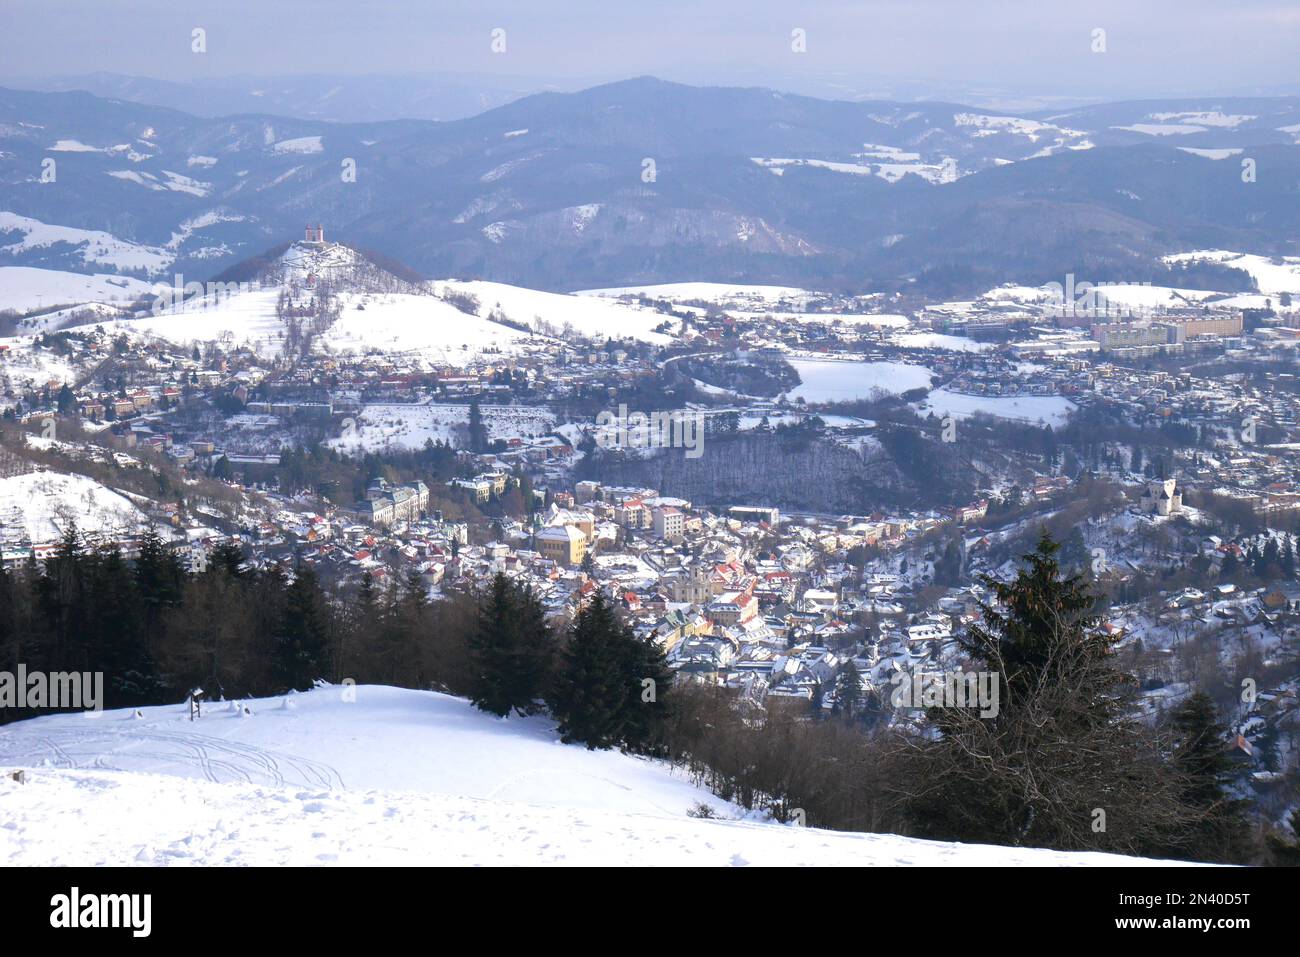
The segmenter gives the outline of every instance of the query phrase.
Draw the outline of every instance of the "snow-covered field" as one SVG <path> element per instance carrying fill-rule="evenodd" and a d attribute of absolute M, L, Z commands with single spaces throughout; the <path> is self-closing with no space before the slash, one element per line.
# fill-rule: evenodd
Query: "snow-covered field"
<path fill-rule="evenodd" d="M 940 416 L 951 414 L 957 418 L 983 413 L 1001 418 L 1046 424 L 1056 427 L 1065 424 L 1076 407 L 1070 400 L 1059 396 L 976 396 L 936 389 L 918 406 L 922 415 L 932 412 Z"/>
<path fill-rule="evenodd" d="M 801 301 L 817 294 L 798 287 L 758 285 L 742 285 L 700 281 L 581 290 L 574 295 L 601 297 L 615 297 L 637 295 L 674 302 L 694 301 L 764 305 L 774 305 L 783 301 Z"/>
<path fill-rule="evenodd" d="M 536 331 L 561 333 L 568 327 L 580 335 L 593 338 L 630 338 L 656 344 L 667 344 L 672 338 L 653 329 L 671 318 L 655 311 L 620 302 L 613 302 L 598 296 L 553 293 L 493 282 L 445 280 L 432 282 L 430 286 L 438 295 L 449 291 L 474 296 L 480 303 L 479 315 L 484 317 L 497 309 L 512 321 L 524 323 Z"/>
<path fill-rule="evenodd" d="M 682 780 L 661 762 L 559 744 L 546 718 L 500 720 L 475 710 L 465 701 L 436 693 L 364 686 L 320 688 L 308 693 L 238 705 L 210 703 L 199 721 L 189 722 L 185 706 L 40 718 L 0 727 L 0 769 L 26 767 L 26 784 L 0 774 L 0 863 L 7 865 L 281 865 L 285 864 L 664 865 L 1145 865 L 1151 861 L 1110 856 L 928 842 L 885 835 L 839 833 L 739 818 L 738 810 Z M 719 819 L 692 818 L 687 812 L 704 802 Z"/>
<path fill-rule="evenodd" d="M 787 394 L 792 401 L 801 398 L 810 403 L 846 401 L 868 398 L 877 390 L 893 394 L 900 394 L 916 388 L 926 388 L 931 384 L 932 374 L 923 367 L 904 363 L 790 358 L 789 362 L 797 371 L 802 381 L 800 385 Z"/>
<path fill-rule="evenodd" d="M 148 525 L 148 519 L 128 498 L 84 476 L 50 472 L 35 472 L 0 478 L 0 533 L 10 540 L 25 537 L 35 544 L 57 541 L 72 522 L 82 533 L 135 534 Z"/>
<path fill-rule="evenodd" d="M 967 337 L 928 332 L 916 332 L 896 335 L 890 339 L 891 344 L 902 348 L 923 349 L 935 349 L 965 352 L 975 352 L 986 351 L 992 348 L 991 343 L 982 343 Z"/>
<path fill-rule="evenodd" d="M 23 311 L 58 305 L 98 302 L 131 302 L 151 289 L 150 283 L 128 277 L 103 274 L 82 274 L 63 271 L 28 267 L 9 266 L 0 268 L 0 310 L 11 309 Z"/>
<path fill-rule="evenodd" d="M 1300 257 L 1271 257 L 1220 250 L 1206 250 L 1165 256 L 1165 261 L 1173 263 L 1188 262 L 1215 262 L 1247 272 L 1254 278 L 1262 294 L 1275 295 L 1282 293 L 1300 293 Z"/>
<path fill-rule="evenodd" d="M 362 354 L 375 352 L 404 357 L 427 368 L 437 365 L 467 366 L 488 352 L 512 352 L 531 336 L 500 324 L 467 315 L 431 295 L 344 293 L 338 297 L 342 308 L 340 318 L 327 329 L 314 346 L 338 353 Z M 234 343 L 248 346 L 267 359 L 278 355 L 284 347 L 285 325 L 275 315 L 279 286 L 268 288 L 254 288 L 227 296 L 192 299 L 159 315 L 113 323 L 111 329 L 155 336 L 184 346 L 196 342 L 220 341 L 228 335 Z"/>
<path fill-rule="evenodd" d="M 391 294 L 360 297 L 349 294 L 340 297 L 344 307 L 340 318 L 323 335 L 321 345 L 330 351 L 362 354 L 371 350 L 414 358 L 425 366 L 436 365 L 465 366 L 488 351 L 515 352 L 518 343 L 529 341 L 529 335 L 500 324 L 466 315 L 447 303 L 431 296 Z"/>
<path fill-rule="evenodd" d="M 769 318 L 783 322 L 797 322 L 856 325 L 865 325 L 884 328 L 905 328 L 908 324 L 908 318 L 899 314 L 812 312 L 783 312 L 771 311 L 749 312 L 728 310 L 729 314 L 746 321 L 757 321 Z"/>
<path fill-rule="evenodd" d="M 253 289 L 218 298 L 214 297 L 196 298 L 155 315 L 140 319 L 124 320 L 105 327 L 112 331 L 151 335 L 181 345 L 200 342 L 219 341 L 229 335 L 234 344 L 248 346 L 264 356 L 274 356 L 281 351 L 284 328 L 274 313 L 279 288 L 271 289 Z"/>
<path fill-rule="evenodd" d="M 372 404 L 364 407 L 340 437 L 329 443 L 342 452 L 373 451 L 386 448 L 419 449 L 429 440 L 459 446 L 468 422 L 469 406 L 438 404 Z M 548 408 L 533 406 L 489 406 L 480 406 L 489 439 L 532 438 L 548 434 L 554 426 L 555 416 Z"/>
<path fill-rule="evenodd" d="M 59 384 L 76 380 L 76 371 L 71 361 L 49 350 L 36 348 L 35 336 L 18 336 L 1 339 L 0 344 L 10 347 L 0 358 L 0 383 L 15 389 L 40 388 L 51 382 Z"/>

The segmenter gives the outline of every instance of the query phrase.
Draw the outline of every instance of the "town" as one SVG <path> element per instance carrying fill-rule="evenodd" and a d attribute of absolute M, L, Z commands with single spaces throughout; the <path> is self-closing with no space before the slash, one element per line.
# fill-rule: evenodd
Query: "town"
<path fill-rule="evenodd" d="M 1120 639 L 1153 710 L 1176 698 L 1208 665 L 1223 670 L 1222 700 L 1235 710 L 1236 755 L 1260 795 L 1295 772 L 1299 636 L 1300 390 L 1293 372 L 1300 316 L 1287 299 L 1165 304 L 1112 322 L 1113 303 L 1090 303 L 1092 321 L 1035 290 L 1000 289 L 973 303 L 925 304 L 753 289 L 669 288 L 565 298 L 615 304 L 649 332 L 614 339 L 506 314 L 461 290 L 405 297 L 469 317 L 485 313 L 514 337 L 441 362 L 434 350 L 318 347 L 345 310 L 375 318 L 394 305 L 373 270 L 329 273 L 349 253 L 311 226 L 285 257 L 285 272 L 241 290 L 206 292 L 178 305 L 168 327 L 132 319 L 69 325 L 8 340 L 0 364 L 7 386 L 0 502 L 5 566 L 44 560 L 71 529 L 132 555 L 146 526 L 160 529 L 193 570 L 221 543 L 235 543 L 252 568 L 310 566 L 343 597 L 359 588 L 475 594 L 501 573 L 538 595 L 551 625 L 563 630 L 596 591 L 617 607 L 637 635 L 657 641 L 682 680 L 732 688 L 751 701 L 831 713 L 850 705 L 863 721 L 917 721 L 921 709 L 891 707 L 891 679 L 961 667 L 955 636 L 978 620 L 989 593 L 980 576 L 1005 571 L 1044 528 L 1064 543 L 1063 557 L 1107 595 L 1106 628 Z M 614 409 L 688 410 L 704 425 L 696 455 L 608 431 Z M 190 340 L 185 324 L 251 297 L 275 298 L 274 327 Z M 885 492 L 891 480 L 912 492 L 910 507 Z M 1259 691 L 1245 707 L 1235 697 L 1247 677 Z M 793 474 L 796 494 L 761 463 Z M 1108 286 L 1110 299 L 1152 291 Z M 729 468 L 748 455 L 756 465 L 740 475 Z M 845 703 L 845 673 L 859 685 Z"/>

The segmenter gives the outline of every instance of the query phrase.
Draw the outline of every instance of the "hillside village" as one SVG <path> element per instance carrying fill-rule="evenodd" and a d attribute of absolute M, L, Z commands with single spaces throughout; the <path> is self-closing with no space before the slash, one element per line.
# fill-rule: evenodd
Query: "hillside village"
<path fill-rule="evenodd" d="M 1241 778 L 1279 818 L 1295 795 L 1300 647 L 1300 384 L 1293 372 L 1300 316 L 1283 297 L 1174 297 L 1137 318 L 1107 313 L 1129 292 L 1120 288 L 1085 322 L 1036 290 L 1006 288 L 969 303 L 912 303 L 896 298 L 701 284 L 536 299 L 473 282 L 412 287 L 326 241 L 319 225 L 283 254 L 274 273 L 155 309 L 25 333 L 0 341 L 4 412 L 0 476 L 0 532 L 5 566 L 44 560 L 74 527 L 92 544 L 116 544 L 130 557 L 147 527 L 159 529 L 195 570 L 220 543 L 237 543 L 250 567 L 310 565 L 344 597 L 357 588 L 420 589 L 431 599 L 481 589 L 499 572 L 531 587 L 561 628 L 599 590 L 640 635 L 656 639 L 681 679 L 733 688 L 757 704 L 837 713 L 839 677 L 850 666 L 860 677 L 864 722 L 914 721 L 920 712 L 890 703 L 896 675 L 960 665 L 955 637 L 981 618 L 982 574 L 1005 575 L 1045 526 L 1064 542 L 1063 556 L 1106 594 L 1105 621 L 1157 711 L 1209 680 L 1231 713 Z M 792 442 L 844 454 L 868 478 L 906 469 L 898 435 L 919 443 L 919 474 L 956 454 L 971 478 L 953 496 L 922 488 L 911 508 L 880 501 L 855 511 L 793 507 L 755 485 L 700 501 L 679 485 L 622 481 L 679 448 L 598 448 L 597 414 L 617 407 L 688 410 L 702 424 L 703 467 L 721 467 L 730 449 Z M 51 499 L 40 520 L 19 514 L 35 488 Z M 1236 689 L 1250 676 L 1259 696 L 1241 702 Z"/>

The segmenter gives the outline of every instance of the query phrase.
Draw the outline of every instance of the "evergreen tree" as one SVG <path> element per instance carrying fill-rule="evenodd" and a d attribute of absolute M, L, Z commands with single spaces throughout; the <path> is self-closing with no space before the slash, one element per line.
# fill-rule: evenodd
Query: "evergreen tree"
<path fill-rule="evenodd" d="M 138 556 L 135 563 L 135 578 L 144 606 L 156 614 L 159 608 L 176 606 L 180 602 L 184 570 L 178 558 L 164 544 L 156 529 L 150 526 L 142 538 Z"/>
<path fill-rule="evenodd" d="M 1289 533 L 1285 539 L 1282 547 L 1280 560 L 1282 573 L 1285 578 L 1290 579 L 1294 579 L 1296 575 L 1297 567 L 1296 557 L 1292 537 Z"/>
<path fill-rule="evenodd" d="M 1117 692 L 1126 679 L 1117 671 L 1095 667 L 1108 661 L 1113 653 L 1113 641 L 1096 629 L 1101 620 L 1095 612 L 1096 600 L 1081 575 L 1063 576 L 1057 557 L 1060 547 L 1044 530 L 1035 551 L 1025 557 L 1027 564 L 1010 583 L 982 575 L 981 580 L 994 596 L 994 603 L 980 603 L 982 621 L 957 640 L 972 661 L 1001 672 L 1004 700 L 1011 702 L 1028 700 L 1045 683 L 1067 684 L 1085 673 L 1097 680 L 1077 689 L 1084 697 L 1077 700 L 1079 717 L 1090 722 L 1105 722 L 1115 717 L 1120 706 Z"/>
<path fill-rule="evenodd" d="M 478 623 L 470 642 L 473 669 L 470 699 L 477 708 L 502 716 L 509 715 L 518 703 L 514 693 L 514 663 L 522 646 L 521 631 L 516 599 L 512 585 L 503 573 L 498 573 L 481 602 Z"/>
<path fill-rule="evenodd" d="M 1229 549 L 1226 553 L 1221 563 L 1220 573 L 1223 578 L 1230 579 L 1237 575 L 1240 569 L 1240 562 L 1234 550 Z"/>
<path fill-rule="evenodd" d="M 481 601 L 477 625 L 470 641 L 473 681 L 470 696 L 476 707 L 504 717 L 514 711 L 524 714 L 532 713 L 546 689 L 551 670 L 552 640 L 540 602 L 529 589 L 518 587 L 502 573 L 498 573 Z"/>
<path fill-rule="evenodd" d="M 72 415 L 76 410 L 76 401 L 75 396 L 70 387 L 65 382 L 60 389 L 57 396 L 57 406 L 58 412 L 62 415 Z"/>
<path fill-rule="evenodd" d="M 623 731 L 623 745 L 625 749 L 637 753 L 662 755 L 665 751 L 664 732 L 671 713 L 672 699 L 671 688 L 672 674 L 667 665 L 666 653 L 654 638 L 639 638 L 624 625 L 621 630 L 626 666 Z"/>
<path fill-rule="evenodd" d="M 1045 533 L 1012 581 L 983 578 L 994 599 L 981 605 L 983 620 L 958 639 L 976 675 L 998 684 L 997 702 L 947 702 L 926 712 L 940 737 L 921 736 L 913 743 L 908 759 L 917 762 L 900 773 L 909 814 L 921 836 L 943 839 L 1152 854 L 1181 843 L 1190 816 L 1181 801 L 1176 780 L 1159 761 L 1156 748 L 1132 716 L 1129 695 L 1135 681 L 1115 666 L 1113 640 L 1100 630 L 1093 597 L 1079 576 L 1064 577 L 1057 561 L 1058 544 Z M 1100 828 L 1094 808 L 1107 816 Z"/>
<path fill-rule="evenodd" d="M 99 554 L 91 572 L 88 630 L 94 643 L 92 656 L 95 669 L 105 672 L 105 707 L 113 708 L 142 703 L 161 703 L 165 698 L 161 684 L 154 672 L 154 666 L 145 642 L 142 628 L 143 612 L 132 570 L 115 546 Z"/>
<path fill-rule="evenodd" d="M 476 398 L 470 404 L 468 419 L 469 442 L 471 451 L 476 452 L 485 452 L 488 446 L 487 433 L 478 399 Z"/>
<path fill-rule="evenodd" d="M 209 555 L 209 567 L 223 572 L 233 579 L 240 579 L 243 575 L 241 569 L 244 559 L 242 548 L 233 542 L 222 542 L 215 547 Z"/>
<path fill-rule="evenodd" d="M 299 565 L 285 593 L 284 606 L 274 638 L 272 668 L 272 677 L 280 692 L 291 689 L 302 691 L 309 690 L 315 680 L 325 674 L 328 639 L 325 600 L 315 573 L 308 565 Z"/>
<path fill-rule="evenodd" d="M 1173 757 L 1174 766 L 1184 776 L 1183 802 L 1201 815 L 1194 825 L 1199 858 L 1219 860 L 1226 859 L 1243 844 L 1246 831 L 1245 802 L 1233 798 L 1228 792 L 1234 767 L 1227 752 L 1227 730 L 1219 721 L 1216 707 L 1208 694 L 1199 691 L 1193 694 L 1174 711 L 1171 720 L 1180 737 Z"/>
<path fill-rule="evenodd" d="M 860 673 L 853 659 L 848 657 L 837 670 L 835 677 L 836 702 L 835 707 L 836 713 L 850 721 L 857 716 L 861 708 L 863 697 Z"/>
<path fill-rule="evenodd" d="M 552 712 L 557 721 L 564 742 L 583 742 L 590 750 L 615 747 L 621 742 L 629 693 L 626 653 L 621 646 L 620 628 L 612 609 L 598 591 L 574 619 L 555 691 Z"/>

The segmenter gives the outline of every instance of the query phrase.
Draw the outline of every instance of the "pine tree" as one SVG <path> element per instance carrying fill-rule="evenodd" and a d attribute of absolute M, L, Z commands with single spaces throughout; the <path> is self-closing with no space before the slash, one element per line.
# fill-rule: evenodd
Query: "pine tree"
<path fill-rule="evenodd" d="M 835 711 L 841 716 L 850 721 L 856 717 L 861 707 L 863 695 L 860 673 L 853 659 L 848 657 L 836 671 L 835 680 L 836 698 Z"/>
<path fill-rule="evenodd" d="M 515 674 L 516 707 L 529 714 L 536 712 L 549 691 L 554 677 L 556 650 L 555 636 L 546 619 L 545 607 L 530 587 L 525 586 L 516 590 L 520 628 L 521 644 Z"/>
<path fill-rule="evenodd" d="M 1197 856 L 1203 859 L 1223 860 L 1243 843 L 1246 829 L 1245 802 L 1234 798 L 1228 792 L 1234 767 L 1227 753 L 1227 730 L 1219 721 L 1216 707 L 1208 694 L 1200 690 L 1193 694 L 1174 711 L 1171 721 L 1180 738 L 1173 757 L 1173 764 L 1183 777 L 1184 783 L 1182 795 L 1184 803 L 1200 815 L 1194 826 Z"/>
<path fill-rule="evenodd" d="M 1230 579 L 1237 575 L 1240 569 L 1240 562 L 1234 550 L 1229 549 L 1225 554 L 1221 564 L 1220 573 L 1223 578 Z"/>
<path fill-rule="evenodd" d="M 984 620 L 958 639 L 978 677 L 997 682 L 996 706 L 989 700 L 931 708 L 926 715 L 940 734 L 937 739 L 923 735 L 911 742 L 906 765 L 898 774 L 909 814 L 919 835 L 939 839 L 1150 854 L 1176 845 L 1190 818 L 1178 794 L 1177 782 L 1157 760 L 1155 748 L 1132 714 L 1128 693 L 1135 681 L 1115 666 L 1113 640 L 1100 629 L 1092 595 L 1080 576 L 1064 577 L 1056 558 L 1059 546 L 1045 533 L 1012 581 L 983 578 L 994 599 L 981 605 Z M 1092 809 L 1101 808 L 1111 823 L 1096 829 Z"/>
<path fill-rule="evenodd" d="M 216 546 L 209 555 L 209 568 L 215 571 L 224 573 L 232 579 L 239 579 L 244 576 L 241 570 L 244 558 L 241 548 L 233 542 L 223 542 Z"/>
<path fill-rule="evenodd" d="M 603 749 L 617 746 L 622 739 L 628 691 L 627 659 L 621 646 L 619 627 L 612 610 L 598 591 L 574 619 L 556 688 L 552 712 L 558 722 L 563 742 L 584 742 L 589 749 Z"/>
<path fill-rule="evenodd" d="M 142 538 L 135 566 L 136 581 L 145 607 L 154 611 L 163 607 L 173 607 L 180 602 L 184 570 L 178 558 L 166 548 L 156 529 L 150 526 Z"/>
<path fill-rule="evenodd" d="M 521 631 L 514 591 L 504 573 L 498 573 L 480 604 L 478 623 L 470 642 L 472 661 L 472 685 L 469 698 L 478 709 L 502 716 L 510 714 L 517 704 L 514 692 L 514 662 L 522 647 Z"/>
<path fill-rule="evenodd" d="M 524 714 L 532 713 L 546 689 L 550 677 L 553 642 L 541 603 L 529 589 L 518 587 L 502 573 L 498 573 L 480 603 L 478 622 L 470 641 L 473 681 L 470 696 L 476 707 L 504 717 L 514 711 Z"/>
<path fill-rule="evenodd" d="M 487 433 L 478 399 L 473 399 L 470 404 L 468 420 L 469 441 L 471 452 L 483 452 L 487 450 Z"/>
<path fill-rule="evenodd" d="M 1281 569 L 1284 577 L 1288 579 L 1294 579 L 1296 574 L 1297 566 L 1295 551 L 1293 545 L 1292 536 L 1288 534 L 1285 538 L 1281 554 Z"/>
<path fill-rule="evenodd" d="M 95 669 L 106 673 L 105 706 L 111 708 L 143 703 L 161 703 L 165 696 L 143 637 L 142 624 L 143 610 L 132 571 L 117 548 L 113 547 L 100 553 L 91 571 L 89 631 L 94 641 L 92 653 Z"/>
<path fill-rule="evenodd" d="M 654 638 L 639 638 L 623 625 L 621 635 L 626 665 L 624 696 L 623 747 L 634 753 L 662 755 L 665 750 L 664 733 L 672 707 L 671 683 L 672 677 L 664 650 Z"/>
<path fill-rule="evenodd" d="M 315 680 L 325 674 L 328 639 L 325 602 L 317 577 L 309 565 L 300 565 L 295 571 L 294 579 L 285 592 L 285 603 L 274 639 L 272 669 L 272 677 L 281 692 L 290 689 L 302 691 L 309 690 Z"/>
<path fill-rule="evenodd" d="M 1056 556 L 1061 547 L 1044 530 L 1035 551 L 1025 557 L 1027 564 L 1009 584 L 983 575 L 981 579 L 994 595 L 994 603 L 980 603 L 982 621 L 957 640 L 972 661 L 1001 672 L 1004 700 L 1013 707 L 1017 701 L 1027 700 L 1046 683 L 1067 684 L 1085 673 L 1101 680 L 1079 688 L 1078 714 L 1087 721 L 1104 722 L 1116 716 L 1119 704 L 1116 692 L 1125 679 L 1119 672 L 1095 668 L 1113 656 L 1113 641 L 1096 629 L 1101 620 L 1095 612 L 1096 600 L 1081 575 L 1064 577 Z"/>

